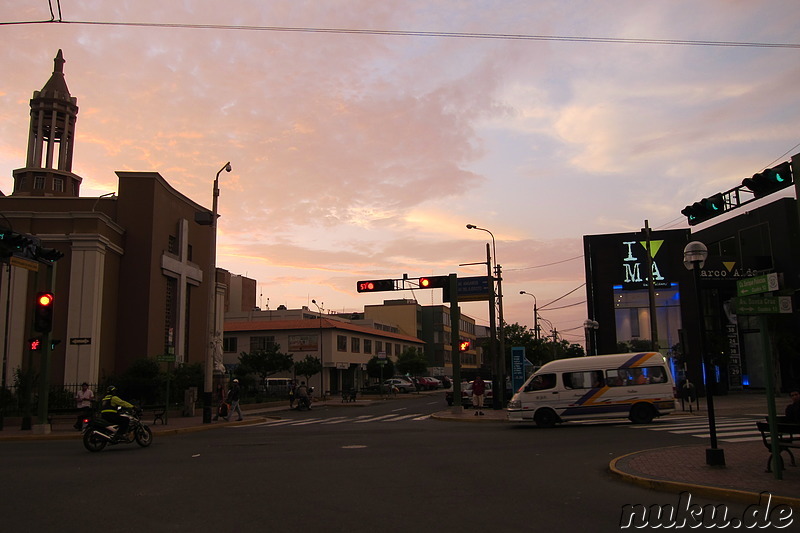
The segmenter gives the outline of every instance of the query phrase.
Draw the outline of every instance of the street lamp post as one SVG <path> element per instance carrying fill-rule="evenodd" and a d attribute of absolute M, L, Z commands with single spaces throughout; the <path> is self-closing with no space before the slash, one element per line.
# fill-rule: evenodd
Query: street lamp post
<path fill-rule="evenodd" d="M 498 318 L 499 324 L 498 329 L 499 345 L 497 363 L 496 379 L 493 385 L 494 394 L 493 397 L 493 409 L 502 409 L 505 402 L 505 364 L 503 312 L 502 293 L 502 283 L 501 266 L 497 263 L 497 259 L 495 238 L 492 232 L 487 229 L 478 227 L 473 224 L 467 224 L 466 229 L 476 229 L 488 233 L 492 239 L 492 252 L 494 256 L 494 260 L 495 278 L 497 282 L 497 291 L 496 291 L 498 310 Z"/>
<path fill-rule="evenodd" d="M 324 369 L 323 338 L 323 330 L 322 313 L 320 305 L 318 305 L 315 299 L 312 299 L 312 303 L 316 306 L 318 310 L 319 320 L 319 343 L 320 359 L 320 363 L 322 367 L 320 371 L 320 395 L 325 398 L 324 379 Z M 323 306 L 325 302 L 321 302 Z"/>
<path fill-rule="evenodd" d="M 700 289 L 700 272 L 708 255 L 707 247 L 701 242 L 694 241 L 687 244 L 684 250 L 684 266 L 689 270 L 693 270 L 696 296 L 699 330 L 699 348 L 701 359 L 707 403 L 708 418 L 711 448 L 706 450 L 706 464 L 710 466 L 725 466 L 724 450 L 717 447 L 717 440 L 712 385 L 713 376 L 705 352 L 705 329 L 702 300 Z"/>
<path fill-rule="evenodd" d="M 594 320 L 588 319 L 584 321 L 585 336 L 586 348 L 586 355 L 596 355 L 596 343 L 594 338 L 593 338 L 596 331 L 599 327 L 599 323 Z"/>
<path fill-rule="evenodd" d="M 213 184 L 212 199 L 211 232 L 211 241 L 208 287 L 208 328 L 209 338 L 205 369 L 203 399 L 203 423 L 211 423 L 213 375 L 214 367 L 214 354 L 218 335 L 216 309 L 216 244 L 219 189 L 218 184 L 220 175 L 223 171 L 231 172 L 231 165 L 228 161 L 216 174 Z"/>
<path fill-rule="evenodd" d="M 519 294 L 525 294 L 534 297 L 533 319 L 534 317 L 534 337 L 537 341 L 540 338 L 539 333 L 538 316 L 537 301 L 536 296 L 531 293 L 522 290 Z"/>

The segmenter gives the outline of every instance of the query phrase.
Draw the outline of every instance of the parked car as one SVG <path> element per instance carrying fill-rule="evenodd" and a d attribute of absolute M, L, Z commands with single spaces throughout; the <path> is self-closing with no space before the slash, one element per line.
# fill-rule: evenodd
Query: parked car
<path fill-rule="evenodd" d="M 433 390 L 437 389 L 440 385 L 439 381 L 433 378 L 429 377 L 417 377 L 417 384 L 420 390 Z"/>
<path fill-rule="evenodd" d="M 416 386 L 412 383 L 404 379 L 393 378 L 384 381 L 384 385 L 388 387 L 395 386 L 400 392 L 405 393 L 412 392 L 416 391 Z"/>
<path fill-rule="evenodd" d="M 461 404 L 465 407 L 472 407 L 472 382 L 461 382 Z M 485 380 L 484 406 L 490 406 L 493 400 L 492 383 L 491 381 Z M 446 391 L 446 401 L 449 407 L 453 405 L 453 394 L 452 390 Z"/>

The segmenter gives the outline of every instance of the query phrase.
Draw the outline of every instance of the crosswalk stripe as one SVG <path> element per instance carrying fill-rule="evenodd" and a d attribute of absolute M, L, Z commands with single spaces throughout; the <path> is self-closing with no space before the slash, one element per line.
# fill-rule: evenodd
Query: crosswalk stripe
<path fill-rule="evenodd" d="M 317 424 L 322 425 L 332 425 L 346 423 L 396 422 L 410 419 L 416 421 L 424 420 L 430 418 L 430 415 L 423 415 L 420 413 L 416 413 L 400 415 L 395 413 L 380 416 L 368 415 L 361 415 L 353 417 L 346 417 L 342 416 L 326 418 L 317 417 L 306 419 L 282 419 L 270 420 L 256 424 L 244 426 L 233 426 L 239 428 L 250 428 L 268 426 L 268 427 L 291 426 L 300 426 Z"/>
<path fill-rule="evenodd" d="M 715 419 L 716 436 L 719 440 L 725 442 L 748 442 L 761 440 L 760 434 L 757 430 L 754 419 L 726 418 Z M 660 419 L 658 427 L 643 425 L 635 425 L 630 427 L 652 431 L 658 431 L 701 438 L 710 438 L 710 433 L 707 420 L 678 421 Z"/>

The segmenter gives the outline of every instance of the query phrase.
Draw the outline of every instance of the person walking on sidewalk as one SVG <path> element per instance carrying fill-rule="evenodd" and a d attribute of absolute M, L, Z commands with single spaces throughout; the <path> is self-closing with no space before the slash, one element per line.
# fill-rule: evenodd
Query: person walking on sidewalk
<path fill-rule="evenodd" d="M 483 406 L 483 402 L 485 391 L 485 383 L 479 375 L 477 375 L 472 384 L 472 400 L 473 406 L 476 410 L 474 415 L 484 415 L 482 410 Z"/>
<path fill-rule="evenodd" d="M 787 406 L 785 410 L 785 415 L 788 423 L 800 424 L 800 388 L 795 387 L 790 390 L 790 396 L 792 403 Z"/>
<path fill-rule="evenodd" d="M 240 400 L 240 388 L 238 379 L 234 379 L 232 385 L 231 389 L 228 391 L 227 398 L 230 404 L 230 409 L 227 416 L 224 420 L 229 421 L 234 411 L 238 414 L 238 421 L 241 421 L 243 418 L 241 409 L 239 404 Z"/>

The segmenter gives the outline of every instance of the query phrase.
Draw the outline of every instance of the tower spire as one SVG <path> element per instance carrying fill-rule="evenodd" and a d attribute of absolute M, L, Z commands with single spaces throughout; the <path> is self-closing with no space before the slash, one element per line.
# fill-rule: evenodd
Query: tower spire
<path fill-rule="evenodd" d="M 77 99 L 70 95 L 63 72 L 64 61 L 63 52 L 59 49 L 54 61 L 53 73 L 41 91 L 34 91 L 30 104 L 30 123 L 26 167 L 14 170 L 14 195 L 36 196 L 78 197 L 82 178 L 72 173 L 75 126 L 78 112 Z"/>

